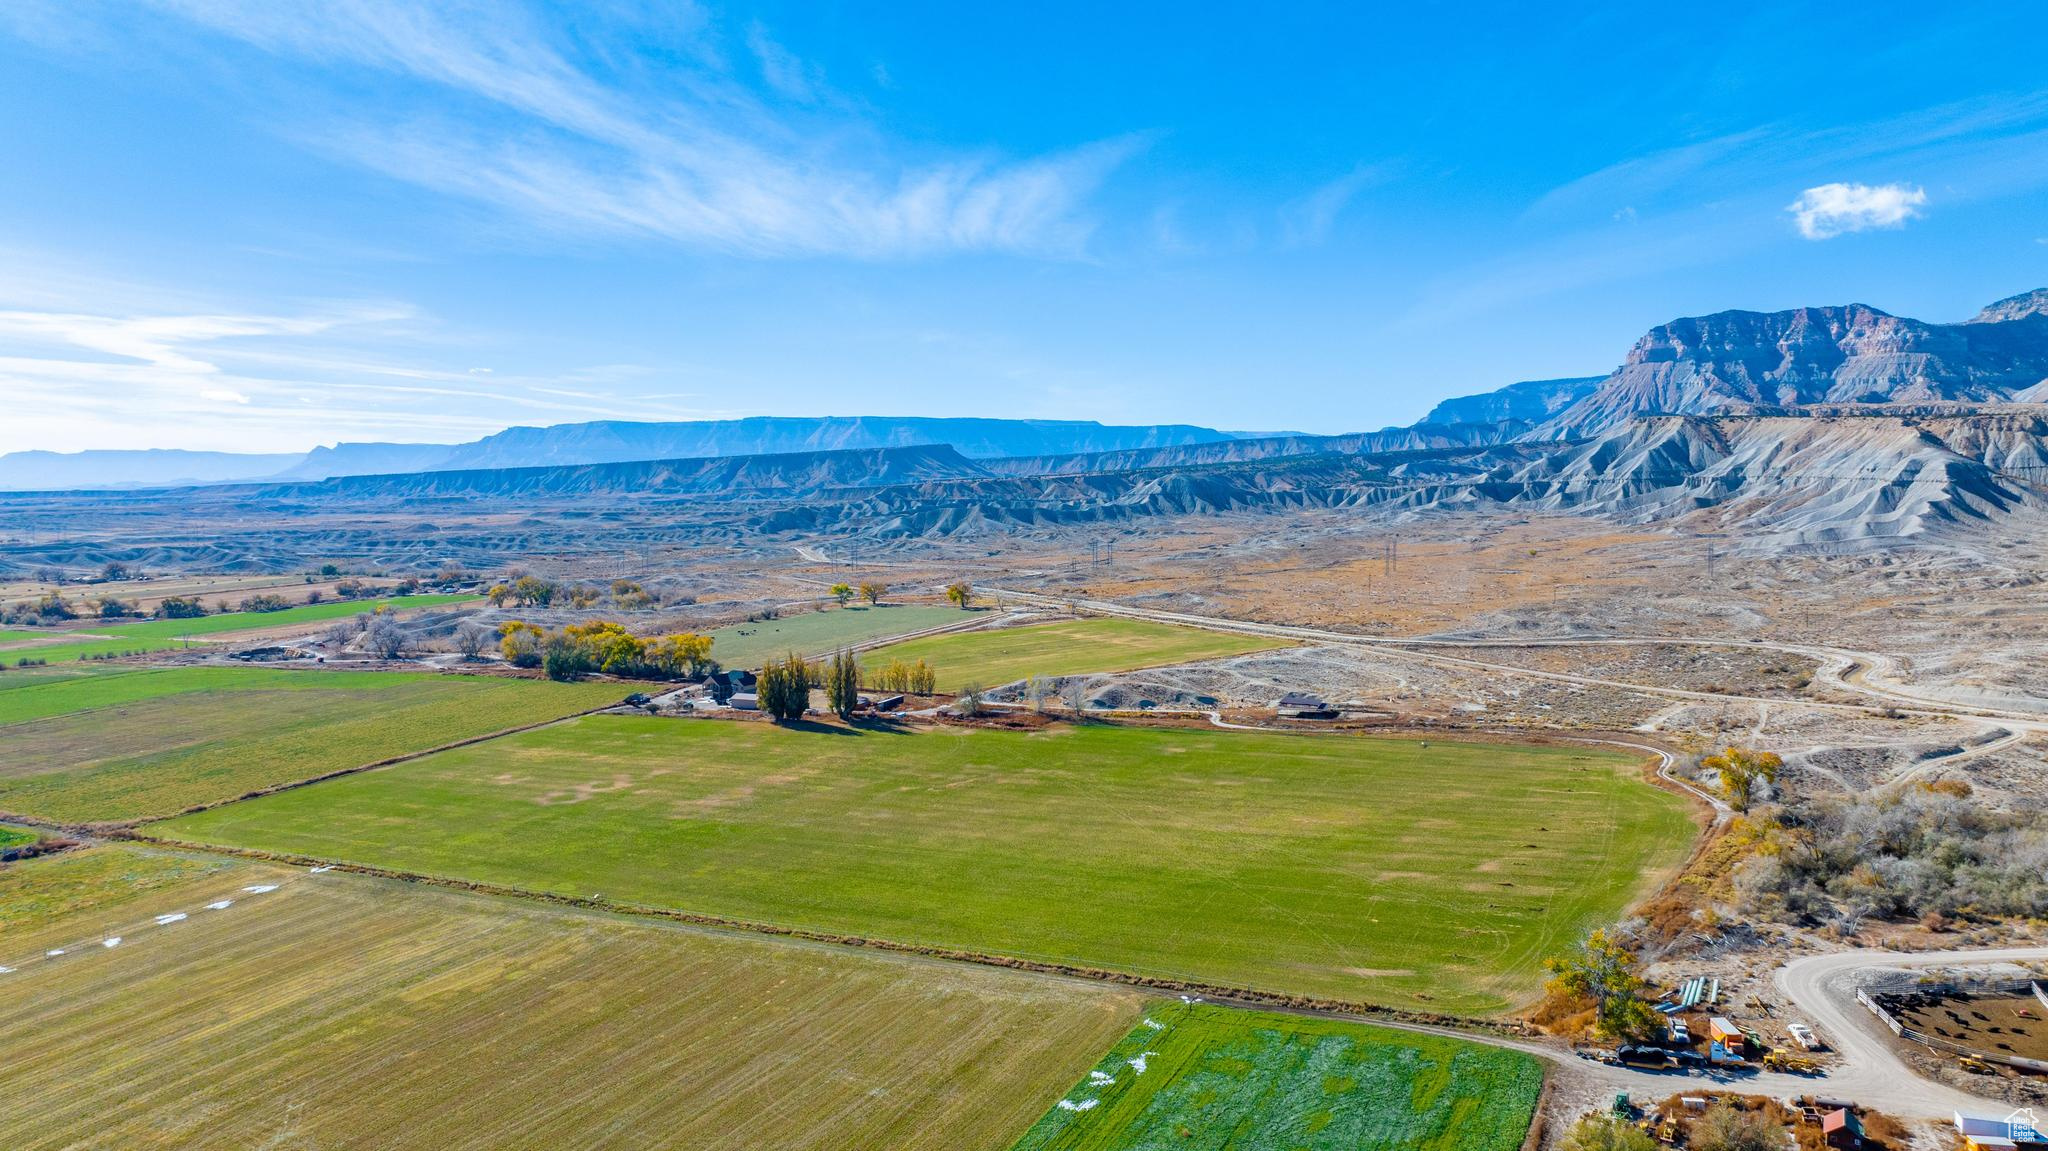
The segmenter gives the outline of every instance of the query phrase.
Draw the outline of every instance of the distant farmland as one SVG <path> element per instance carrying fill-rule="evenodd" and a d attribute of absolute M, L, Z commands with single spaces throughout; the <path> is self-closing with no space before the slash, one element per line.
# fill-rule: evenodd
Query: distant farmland
<path fill-rule="evenodd" d="M 1014 1145 L 1014 1151 L 1130 1151 L 1169 1147 L 1200 1151 L 1519 1151 L 1532 1120 L 1544 1078 L 1539 1064 L 1528 1055 L 1451 1039 L 1340 1021 L 1167 1002 L 1150 1007 L 1143 1021 Z"/>
<path fill-rule="evenodd" d="M 1139 1016 L 1141 998 L 1127 991 L 982 968 L 684 929 L 340 874 L 215 861 L 188 864 L 167 853 L 114 845 L 0 870 L 0 966 L 0 1028 L 20 1049 L 0 1064 L 0 1146 L 243 1147 L 495 1149 L 508 1147 L 759 1148 L 805 1151 L 882 1147 L 912 1151 L 1000 1151 Z M 17 929 L 12 900 L 37 896 L 82 908 Z M 167 866 L 174 877 L 112 899 L 93 896 L 125 871 L 161 879 Z M 54 962 L 41 957 L 52 946 L 72 949 Z M 155 914 L 187 916 L 159 927 Z M 66 860 L 73 874 L 42 870 Z"/>
<path fill-rule="evenodd" d="M 189 619 L 165 619 L 131 623 L 96 624 L 70 631 L 0 633 L 0 659 L 10 663 L 24 657 L 57 661 L 126 653 L 143 653 L 184 647 L 187 640 L 198 641 L 239 632 L 259 633 L 340 619 L 386 607 L 397 612 L 477 601 L 474 595 L 415 595 L 361 600 L 335 601 L 268 612 L 231 612 Z M 105 637 L 74 639 L 70 636 Z"/>
<path fill-rule="evenodd" d="M 974 618 L 953 607 L 887 604 L 879 606 L 856 605 L 731 626 L 709 633 L 714 641 L 712 657 L 728 668 L 757 668 L 770 659 L 781 657 L 791 652 L 809 657 L 836 649 Z"/>
<path fill-rule="evenodd" d="M 268 849 L 564 894 L 586 894 L 747 920 L 1173 978 L 1475 1014 L 1501 1011 L 1533 995 L 1542 961 L 1591 924 L 1608 921 L 1685 854 L 1693 830 L 1680 800 L 1641 783 L 1629 757 L 1574 748 L 1114 727 L 893 734 L 602 715 L 173 821 L 156 830 L 189 841 Z"/>
<path fill-rule="evenodd" d="M 969 683 L 995 687 L 1034 675 L 1059 676 L 1098 672 L 1113 672 L 1221 658 L 1290 645 L 1286 641 L 1209 631 L 1127 619 L 1092 618 L 935 636 L 879 648 L 863 656 L 865 666 L 878 667 L 896 658 L 910 663 L 922 658 L 939 672 L 939 690 L 956 691 Z"/>
<path fill-rule="evenodd" d="M 70 822 L 125 820 L 169 815 L 190 806 L 581 711 L 621 698 L 622 686 L 422 673 L 383 673 L 220 667 L 122 669 L 89 676 L 49 677 L 11 672 L 0 677 L 24 685 L 0 692 L 0 811 Z"/>

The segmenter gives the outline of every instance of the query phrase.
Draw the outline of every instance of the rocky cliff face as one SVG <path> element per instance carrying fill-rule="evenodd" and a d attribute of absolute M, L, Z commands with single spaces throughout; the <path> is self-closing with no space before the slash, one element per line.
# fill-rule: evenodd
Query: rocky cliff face
<path fill-rule="evenodd" d="M 2001 323 L 2048 313 L 2048 287 L 2002 299 L 1982 309 L 1970 322 L 1975 323 Z"/>
<path fill-rule="evenodd" d="M 1996 303 L 1966 324 L 1933 324 L 1888 314 L 1866 305 L 1802 308 L 1772 313 L 1733 311 L 1676 320 L 1652 330 L 1633 346 L 1622 366 L 1589 394 L 1531 433 L 1534 438 L 1576 438 L 1594 434 L 1640 415 L 1740 413 L 1820 404 L 1993 403 L 2013 401 L 2048 379 L 2048 289 Z"/>

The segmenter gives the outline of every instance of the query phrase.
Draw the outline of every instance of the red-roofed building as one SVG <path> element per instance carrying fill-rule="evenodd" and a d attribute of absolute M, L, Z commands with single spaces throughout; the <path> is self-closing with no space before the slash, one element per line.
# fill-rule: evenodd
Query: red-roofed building
<path fill-rule="evenodd" d="M 1825 1145 L 1831 1148 L 1860 1148 L 1863 1144 L 1864 1132 L 1860 1122 L 1853 1112 L 1844 1107 L 1830 1112 L 1822 1118 L 1821 1128 Z"/>

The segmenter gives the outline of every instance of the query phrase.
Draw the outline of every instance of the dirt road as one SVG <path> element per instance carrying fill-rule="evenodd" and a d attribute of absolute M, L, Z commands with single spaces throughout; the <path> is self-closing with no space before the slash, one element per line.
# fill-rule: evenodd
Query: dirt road
<path fill-rule="evenodd" d="M 1554 639 L 1518 639 L 1506 640 L 1378 637 L 1290 625 L 1277 625 L 1195 614 L 1134 607 L 1109 601 L 1062 598 L 978 584 L 975 593 L 1044 606 L 1068 607 L 1093 613 L 1327 645 L 1360 647 L 1432 664 L 1529 679 L 1622 690 L 1675 699 L 1864 714 L 1877 707 L 1916 717 L 1976 720 L 1999 725 L 2018 735 L 2048 732 L 2048 715 L 1966 705 L 1913 693 L 1891 683 L 1871 683 L 1872 670 L 1883 666 L 1896 675 L 1897 661 L 1893 657 L 1834 648 L 1747 639 L 1610 635 Z M 1755 648 L 1819 660 L 1816 683 L 1872 698 L 1869 705 L 1701 691 L 1565 672 L 1556 672 L 1429 652 L 1428 647 L 1597 647 L 1660 645 Z"/>
<path fill-rule="evenodd" d="M 1778 987 L 1827 1041 L 1843 1055 L 1843 1067 L 1826 1077 L 1829 1092 L 1882 1102 L 1886 1109 L 1901 1114 L 1939 1117 L 1960 1109 L 2003 1115 L 2012 1109 L 2010 1105 L 1935 1083 L 1918 1075 L 1896 1054 L 1898 1041 L 1854 998 L 1853 973 L 1863 968 L 1882 967 L 1960 966 L 2048 959 L 2048 946 L 1998 949 L 1904 953 L 1863 949 L 1810 956 L 1789 962 L 1775 974 Z"/>

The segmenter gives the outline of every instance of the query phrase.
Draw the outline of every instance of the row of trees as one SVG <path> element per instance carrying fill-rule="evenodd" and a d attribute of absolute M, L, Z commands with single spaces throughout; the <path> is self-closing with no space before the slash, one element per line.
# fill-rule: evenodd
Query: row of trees
<path fill-rule="evenodd" d="M 649 638 L 637 637 L 616 621 L 599 620 L 581 624 L 572 624 L 551 632 L 535 624 L 512 620 L 499 625 L 500 649 L 507 661 L 519 667 L 541 667 L 550 678 L 566 681 L 592 671 L 629 677 L 667 679 L 694 677 L 714 666 L 711 660 L 712 638 L 701 634 L 681 633 Z M 471 642 L 458 634 L 458 647 Z"/>
<path fill-rule="evenodd" d="M 836 583 L 830 587 L 829 592 L 842 607 L 846 606 L 856 594 L 871 605 L 878 605 L 889 590 L 886 584 L 873 581 L 865 581 L 856 586 L 845 582 Z"/>
<path fill-rule="evenodd" d="M 880 691 L 924 695 L 933 694 L 936 690 L 936 670 L 921 659 L 909 664 L 897 658 L 881 668 L 871 671 L 867 678 L 870 687 Z"/>
<path fill-rule="evenodd" d="M 623 610 L 638 610 L 658 605 L 662 600 L 637 581 L 617 578 L 609 583 L 562 583 L 530 575 L 521 575 L 490 587 L 485 594 L 495 607 L 564 607 L 586 611 L 601 604 Z"/>
<path fill-rule="evenodd" d="M 758 707 L 777 722 L 790 722 L 800 717 L 808 707 L 813 671 L 808 663 L 793 653 L 780 660 L 769 660 L 758 675 L 756 688 Z"/>
<path fill-rule="evenodd" d="M 889 590 L 887 586 L 879 582 L 867 581 L 856 586 L 846 582 L 834 583 L 828 591 L 842 607 L 847 605 L 856 594 L 872 605 L 878 605 Z M 972 602 L 971 584 L 961 581 L 949 585 L 944 592 L 948 601 L 965 610 Z"/>
<path fill-rule="evenodd" d="M 780 660 L 770 660 L 757 678 L 757 698 L 760 709 L 778 722 L 788 722 L 799 718 L 808 708 L 812 688 L 823 688 L 828 710 L 846 720 L 859 708 L 861 671 L 857 656 L 842 648 L 827 661 L 810 663 L 792 652 Z"/>

